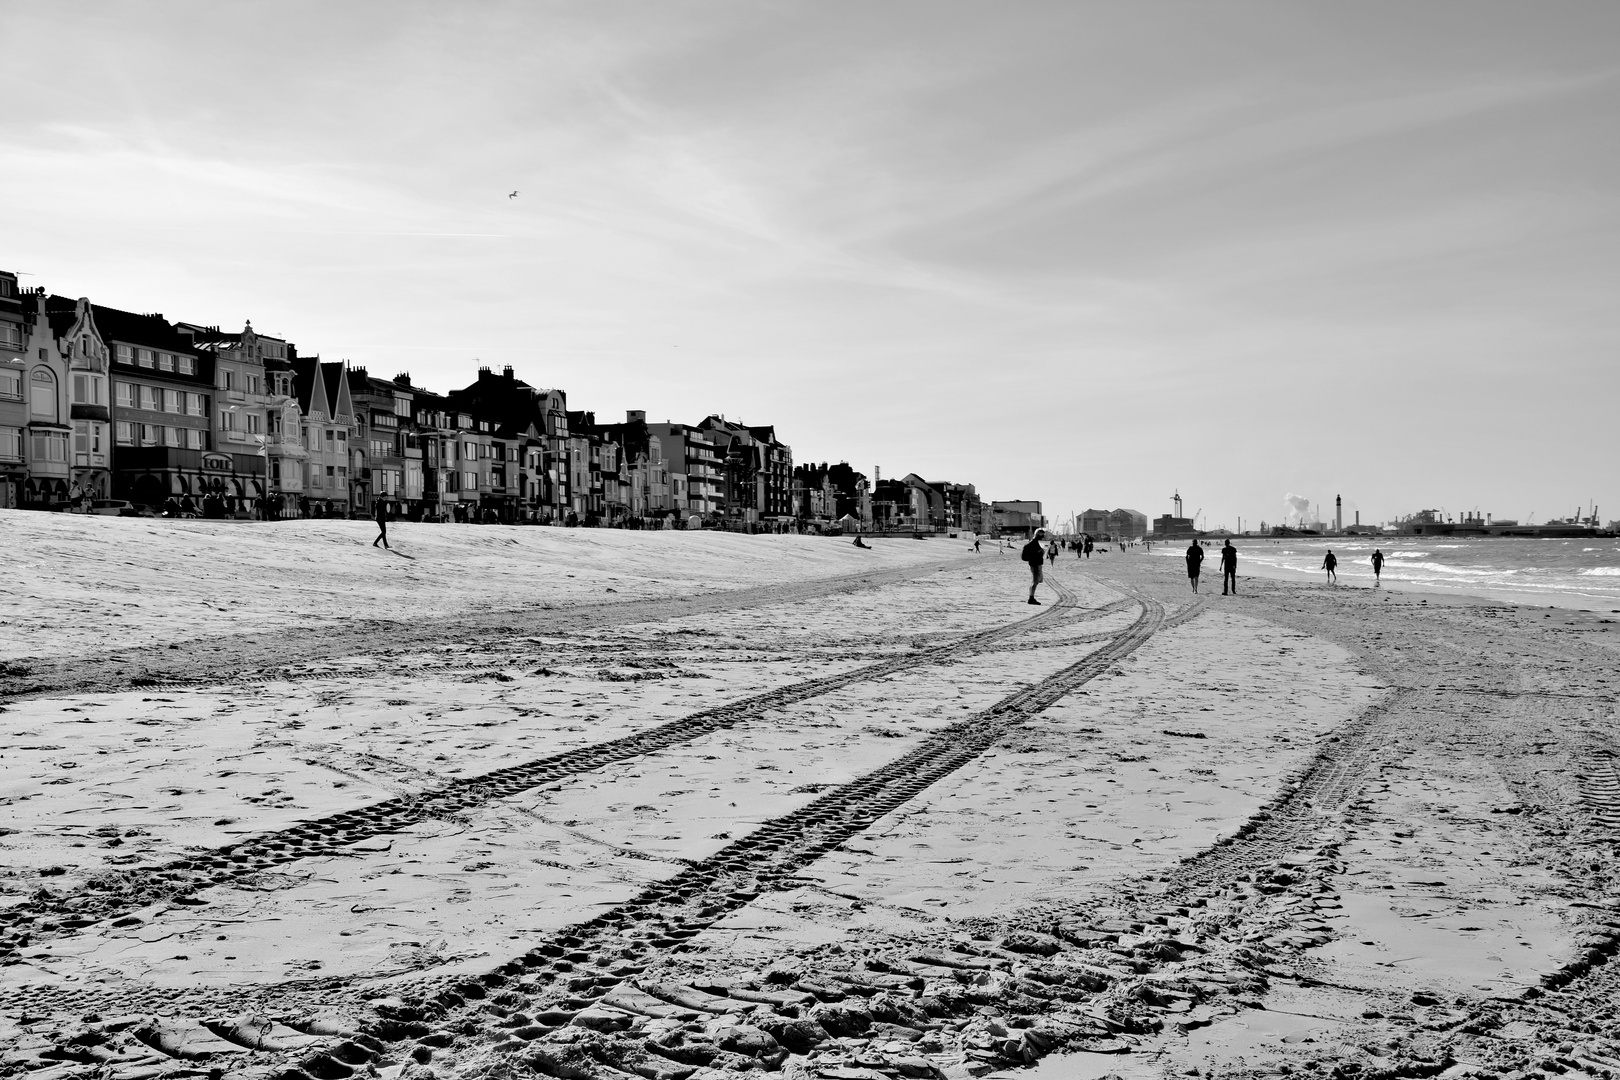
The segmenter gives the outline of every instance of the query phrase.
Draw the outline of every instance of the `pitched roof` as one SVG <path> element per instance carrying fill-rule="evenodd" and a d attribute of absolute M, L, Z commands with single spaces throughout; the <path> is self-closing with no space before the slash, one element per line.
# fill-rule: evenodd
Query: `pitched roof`
<path fill-rule="evenodd" d="M 91 308 L 98 328 L 106 342 L 120 342 L 172 352 L 179 352 L 194 355 L 198 352 L 192 338 L 179 332 L 160 314 L 138 314 L 92 304 Z M 66 298 L 52 297 L 49 306 L 54 306 L 59 299 L 71 311 L 77 303 Z"/>

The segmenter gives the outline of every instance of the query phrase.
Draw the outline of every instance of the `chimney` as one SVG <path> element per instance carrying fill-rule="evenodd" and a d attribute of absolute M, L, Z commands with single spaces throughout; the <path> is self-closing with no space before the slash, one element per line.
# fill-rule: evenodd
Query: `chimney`
<path fill-rule="evenodd" d="M 503 366 L 503 374 L 506 379 L 515 379 L 514 367 L 510 365 Z"/>
<path fill-rule="evenodd" d="M 403 386 L 409 387 L 412 385 L 411 380 L 411 375 L 407 372 L 401 372 L 395 376 L 395 382 Z"/>

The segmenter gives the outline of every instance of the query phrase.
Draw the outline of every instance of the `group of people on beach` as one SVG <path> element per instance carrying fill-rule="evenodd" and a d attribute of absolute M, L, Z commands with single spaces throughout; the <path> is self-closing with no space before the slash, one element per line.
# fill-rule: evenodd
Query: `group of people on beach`
<path fill-rule="evenodd" d="M 1036 597 L 1036 590 L 1043 580 L 1043 566 L 1056 560 L 1059 545 L 1054 541 L 1048 541 L 1046 531 L 1039 528 L 1021 550 L 1020 558 L 1031 566 L 1032 578 L 1027 604 L 1037 605 L 1041 603 Z M 1219 552 L 1222 573 L 1222 595 L 1237 595 L 1237 549 L 1228 538 Z M 1187 572 L 1192 591 L 1197 594 L 1205 554 L 1204 545 L 1193 539 L 1185 553 Z M 1336 569 L 1339 561 L 1330 548 L 1325 554 L 1322 567 L 1326 571 L 1329 584 L 1337 584 Z M 1381 585 L 1381 570 L 1386 557 L 1376 548 L 1370 559 L 1375 575 L 1375 586 Z M 1088 537 L 1083 545 L 1088 555 L 1091 544 Z"/>
<path fill-rule="evenodd" d="M 1236 594 L 1236 580 L 1237 550 L 1228 538 L 1220 552 L 1223 577 L 1223 595 Z M 1203 546 L 1195 539 L 1189 546 L 1186 553 L 1187 571 L 1193 593 L 1197 593 L 1204 553 Z M 1325 553 L 1322 568 L 1326 572 L 1328 584 L 1337 584 L 1336 570 L 1339 559 L 1329 548 Z M 1370 559 L 1375 575 L 1375 587 L 1381 584 L 1381 573 L 1384 557 L 1380 549 L 1375 549 Z"/>

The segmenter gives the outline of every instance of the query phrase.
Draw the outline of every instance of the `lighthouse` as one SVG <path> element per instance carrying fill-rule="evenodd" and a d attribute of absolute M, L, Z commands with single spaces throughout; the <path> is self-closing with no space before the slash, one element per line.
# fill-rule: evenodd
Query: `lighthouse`
<path fill-rule="evenodd" d="M 1342 533 L 1343 529 L 1342 520 L 1342 496 L 1335 495 L 1335 533 Z"/>

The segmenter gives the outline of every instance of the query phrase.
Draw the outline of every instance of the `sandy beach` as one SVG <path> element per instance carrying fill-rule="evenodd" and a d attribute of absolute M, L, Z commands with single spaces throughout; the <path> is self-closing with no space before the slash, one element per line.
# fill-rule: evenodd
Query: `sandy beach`
<path fill-rule="evenodd" d="M 9 573 L 0 582 L 0 1076 L 137 1078 L 197 1075 L 417 1078 L 510 1075 L 669 1080 L 761 1069 L 829 1080 L 980 1076 L 1016 1069 L 1042 1077 L 1615 1075 L 1620 1069 L 1616 832 L 1620 811 L 1615 723 L 1620 637 L 1600 616 L 1428 593 L 1243 577 L 1238 596 L 1192 595 L 1174 560 L 1119 551 L 1057 562 L 1035 608 L 1016 554 L 957 540 L 878 540 L 865 552 L 840 539 L 433 525 L 393 527 L 397 554 L 371 548 L 368 522 L 163 522 L 0 512 Z"/>

